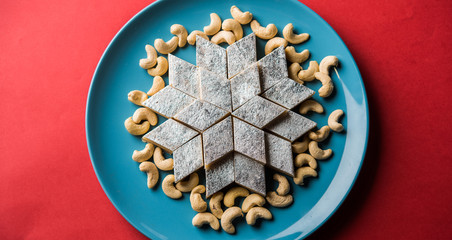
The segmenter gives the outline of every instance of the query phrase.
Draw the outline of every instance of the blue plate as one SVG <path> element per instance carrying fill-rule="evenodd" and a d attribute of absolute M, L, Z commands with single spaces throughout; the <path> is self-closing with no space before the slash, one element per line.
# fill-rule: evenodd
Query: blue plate
<path fill-rule="evenodd" d="M 358 68 L 346 46 L 332 28 L 314 12 L 297 1 L 277 0 L 254 1 L 250 0 L 232 1 L 208 1 L 162 0 L 150 5 L 130 20 L 119 32 L 112 41 L 101 58 L 92 81 L 87 102 L 86 125 L 87 140 L 92 163 L 100 183 L 108 197 L 117 209 L 131 224 L 145 235 L 153 239 L 293 239 L 306 237 L 324 223 L 337 209 L 350 191 L 360 169 L 366 149 L 368 132 L 368 109 L 365 91 Z M 339 76 L 331 73 L 336 89 L 330 98 L 322 99 L 317 94 L 314 98 L 324 106 L 326 114 L 312 114 L 308 116 L 322 126 L 327 124 L 328 114 L 339 108 L 345 110 L 345 116 L 342 120 L 346 130 L 342 133 L 333 133 L 327 141 L 320 145 L 324 148 L 333 148 L 334 154 L 329 160 L 319 161 L 319 177 L 309 179 L 308 184 L 304 186 L 293 185 L 294 205 L 281 209 L 270 207 L 274 220 L 261 222 L 256 226 L 248 226 L 245 221 L 238 221 L 236 227 L 237 233 L 231 236 L 223 231 L 215 231 L 207 227 L 199 228 L 193 227 L 191 223 L 193 217 L 196 213 L 191 209 L 187 193 L 179 200 L 173 200 L 165 196 L 160 187 L 151 190 L 146 187 L 146 175 L 138 170 L 138 164 L 131 159 L 133 150 L 143 148 L 144 144 L 139 137 L 132 136 L 124 129 L 123 121 L 133 114 L 137 107 L 127 100 L 128 91 L 137 90 L 148 91 L 152 84 L 152 78 L 138 64 L 139 59 L 145 57 L 144 45 L 148 43 L 153 44 L 154 39 L 161 38 L 167 40 L 172 37 L 169 31 L 171 24 L 178 23 L 184 25 L 188 31 L 199 30 L 210 23 L 209 13 L 216 12 L 222 19 L 231 18 L 229 10 L 232 5 L 236 5 L 243 10 L 252 12 L 255 18 L 263 25 L 274 23 L 281 32 L 286 24 L 293 23 L 296 31 L 309 33 L 311 37 L 306 43 L 296 46 L 297 52 L 308 48 L 311 53 L 311 59 L 319 61 L 327 55 L 335 55 L 340 59 Z M 178 49 L 174 54 L 190 62 L 195 64 L 195 47 L 190 45 L 182 49 Z M 263 56 L 264 41 L 258 40 L 258 58 Z M 317 80 L 305 84 L 316 91 L 321 86 Z M 251 33 L 249 26 L 245 26 L 245 34 Z M 160 118 L 159 124 L 166 119 Z M 160 179 L 167 174 L 162 173 Z"/>

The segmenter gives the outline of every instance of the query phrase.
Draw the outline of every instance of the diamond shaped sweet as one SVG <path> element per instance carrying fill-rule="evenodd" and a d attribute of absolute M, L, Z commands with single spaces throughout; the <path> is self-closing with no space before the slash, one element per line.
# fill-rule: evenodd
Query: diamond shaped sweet
<path fill-rule="evenodd" d="M 228 70 L 228 79 L 234 76 L 246 68 L 250 65 L 256 62 L 256 38 L 254 33 L 252 33 L 243 38 L 236 42 L 226 48 L 227 52 Z"/>
<path fill-rule="evenodd" d="M 177 57 L 171 54 L 168 54 L 169 68 L 168 75 L 169 81 L 169 85 L 175 88 L 180 90 L 185 93 L 195 98 L 199 98 L 199 80 L 196 66 Z"/>
<path fill-rule="evenodd" d="M 316 126 L 316 123 L 292 111 L 288 111 L 287 113 L 281 116 L 273 122 L 266 127 L 266 129 L 292 142 L 294 141 L 307 132 Z"/>
<path fill-rule="evenodd" d="M 196 99 L 170 86 L 166 86 L 166 87 L 159 91 L 151 97 L 146 100 L 143 105 L 149 108 L 159 114 L 167 118 L 171 118 L 172 117 L 195 100 Z"/>
<path fill-rule="evenodd" d="M 204 153 L 204 162 L 206 167 L 213 163 L 227 154 L 233 151 L 233 138 L 232 121 L 231 117 L 227 117 L 227 118 L 214 125 L 203 132 L 202 134 Z"/>
<path fill-rule="evenodd" d="M 234 150 L 264 164 L 266 163 L 265 150 L 265 137 L 263 131 L 247 123 L 236 118 L 233 119 L 234 143 Z"/>
<path fill-rule="evenodd" d="M 214 163 L 210 167 L 205 169 L 206 177 L 206 196 L 209 197 L 234 182 L 234 154 L 229 154 L 223 159 Z"/>
<path fill-rule="evenodd" d="M 285 53 L 284 46 L 282 46 L 277 48 L 267 55 L 258 61 L 259 71 L 261 78 L 261 85 L 262 91 L 265 91 L 283 79 L 288 77 L 288 72 Z"/>
<path fill-rule="evenodd" d="M 301 84 L 296 82 L 289 78 L 285 78 L 262 94 L 261 96 L 267 99 L 283 106 L 287 108 L 291 109 L 312 96 L 315 92 Z"/>
<path fill-rule="evenodd" d="M 253 64 L 247 68 L 243 71 L 231 79 L 230 80 L 231 84 L 232 104 L 233 110 L 235 110 L 250 99 L 255 96 L 261 93 L 259 74 L 257 64 Z"/>
<path fill-rule="evenodd" d="M 266 194 L 265 175 L 265 171 L 264 166 L 257 162 L 239 153 L 234 153 L 234 169 L 235 181 L 236 183 L 245 187 L 261 195 L 265 196 Z"/>
<path fill-rule="evenodd" d="M 275 169 L 288 175 L 292 177 L 294 176 L 294 168 L 292 152 L 291 142 L 288 141 L 269 133 L 265 133 L 266 148 L 267 164 L 268 165 Z"/>
<path fill-rule="evenodd" d="M 196 63 L 198 67 L 201 67 L 213 72 L 224 78 L 227 78 L 227 60 L 226 49 L 222 48 L 222 47 L 212 43 L 209 41 L 197 35 L 196 40 Z"/>
<path fill-rule="evenodd" d="M 174 120 L 175 119 L 184 123 L 192 127 L 201 132 L 219 121 L 226 116 L 228 112 L 209 103 L 201 100 L 197 100 L 182 110 L 174 116 Z"/>
<path fill-rule="evenodd" d="M 202 141 L 200 134 L 198 136 L 192 139 L 174 151 L 173 154 L 174 168 L 175 182 L 178 182 L 192 173 L 203 167 Z"/>
<path fill-rule="evenodd" d="M 202 68 L 199 69 L 199 74 L 201 86 L 201 99 L 205 101 L 209 102 L 227 111 L 231 111 L 232 107 L 231 100 L 231 96 L 230 81 L 224 77 L 222 77 L 212 72 Z"/>
<path fill-rule="evenodd" d="M 284 108 L 263 98 L 259 96 L 255 96 L 250 100 L 243 105 L 231 114 L 236 117 L 241 119 L 259 128 L 262 128 L 268 124 L 276 118 L 288 110 Z"/>

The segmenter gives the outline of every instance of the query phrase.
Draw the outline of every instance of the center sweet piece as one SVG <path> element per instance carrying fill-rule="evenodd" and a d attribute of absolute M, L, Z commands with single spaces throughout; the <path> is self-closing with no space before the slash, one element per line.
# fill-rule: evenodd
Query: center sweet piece
<path fill-rule="evenodd" d="M 316 123 L 290 110 L 313 95 L 314 91 L 288 78 L 286 55 L 283 47 L 278 48 L 258 61 L 256 59 L 256 37 L 253 33 L 230 45 L 226 49 L 198 36 L 196 40 L 196 66 L 169 53 L 169 85 L 154 95 L 142 104 L 169 119 L 142 137 L 144 141 L 153 143 L 173 155 L 175 181 L 178 182 L 204 166 L 206 176 L 206 196 L 210 196 L 234 182 L 264 196 L 266 196 L 265 165 L 293 177 L 294 171 L 291 143 L 316 126 Z"/>

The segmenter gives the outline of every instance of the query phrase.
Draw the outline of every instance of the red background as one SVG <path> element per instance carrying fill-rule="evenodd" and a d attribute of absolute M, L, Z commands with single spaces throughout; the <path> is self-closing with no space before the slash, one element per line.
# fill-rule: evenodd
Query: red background
<path fill-rule="evenodd" d="M 2 0 L 0 4 L 0 198 L 0 239 L 145 239 L 143 235 L 136 230 L 117 212 L 100 187 L 91 165 L 85 140 L 85 105 L 90 82 L 98 61 L 109 42 L 124 24 L 152 1 L 86 0 L 34 0 L 24 1 Z M 451 140 L 452 101 L 449 96 L 452 89 L 451 77 L 452 1 L 403 0 L 363 1 L 359 0 L 327 1 L 303 0 L 305 4 L 324 18 L 338 33 L 348 46 L 360 68 L 367 89 L 371 118 L 371 126 L 368 151 L 362 171 L 352 192 L 337 213 L 322 227 L 312 235 L 311 239 L 452 239 Z"/>

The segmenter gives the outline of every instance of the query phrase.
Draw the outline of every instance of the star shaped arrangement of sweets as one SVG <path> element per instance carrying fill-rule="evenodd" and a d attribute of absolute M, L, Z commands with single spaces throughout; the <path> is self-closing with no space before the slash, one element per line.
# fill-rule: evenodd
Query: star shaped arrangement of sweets
<path fill-rule="evenodd" d="M 284 47 L 279 47 L 258 61 L 256 57 L 256 37 L 253 33 L 225 48 L 198 36 L 196 40 L 196 66 L 169 53 L 169 85 L 145 101 L 143 105 L 169 119 L 143 136 L 144 141 L 153 143 L 173 155 L 175 181 L 178 182 L 201 168 L 205 168 L 206 180 L 206 196 L 210 196 L 231 184 L 235 183 L 264 196 L 266 196 L 265 167 L 270 167 L 293 178 L 294 170 L 291 143 L 316 126 L 316 123 L 290 110 L 312 96 L 315 92 L 289 78 Z"/>

